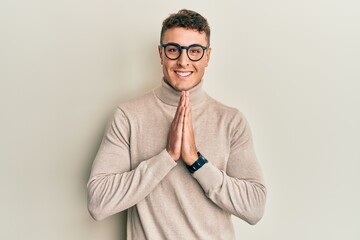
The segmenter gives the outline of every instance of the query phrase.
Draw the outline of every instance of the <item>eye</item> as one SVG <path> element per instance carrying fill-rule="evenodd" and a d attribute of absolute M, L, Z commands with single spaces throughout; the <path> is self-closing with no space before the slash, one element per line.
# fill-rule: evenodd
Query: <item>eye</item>
<path fill-rule="evenodd" d="M 172 53 L 177 53 L 179 51 L 177 47 L 173 46 L 168 46 L 166 50 L 167 52 Z"/>
<path fill-rule="evenodd" d="M 189 50 L 190 54 L 195 55 L 202 54 L 203 50 L 201 47 L 191 47 Z"/>

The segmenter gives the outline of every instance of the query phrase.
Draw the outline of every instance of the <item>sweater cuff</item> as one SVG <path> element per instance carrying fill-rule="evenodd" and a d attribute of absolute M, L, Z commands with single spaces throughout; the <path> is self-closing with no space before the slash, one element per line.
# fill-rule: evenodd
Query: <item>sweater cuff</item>
<path fill-rule="evenodd" d="M 204 165 L 198 170 L 194 173 L 192 175 L 199 183 L 207 194 L 210 190 L 215 189 L 221 186 L 222 185 L 223 177 L 223 173 L 217 168 L 212 164 L 209 162 Z"/>
<path fill-rule="evenodd" d="M 166 150 L 165 148 L 164 150 L 157 155 L 151 158 L 148 163 L 148 168 L 155 177 L 159 180 L 163 179 L 170 170 L 178 164 L 171 158 L 171 157 Z"/>

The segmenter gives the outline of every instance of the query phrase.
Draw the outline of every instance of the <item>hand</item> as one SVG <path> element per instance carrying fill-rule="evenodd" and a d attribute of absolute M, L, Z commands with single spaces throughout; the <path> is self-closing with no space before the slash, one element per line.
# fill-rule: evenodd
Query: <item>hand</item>
<path fill-rule="evenodd" d="M 185 97 L 185 110 L 183 127 L 182 134 L 182 141 L 181 154 L 182 158 L 187 165 L 191 165 L 198 159 L 197 150 L 195 142 L 195 138 L 192 123 L 192 114 L 189 97 L 189 92 L 186 92 Z"/>
<path fill-rule="evenodd" d="M 180 100 L 173 120 L 168 134 L 168 141 L 166 149 L 171 157 L 176 161 L 178 161 L 181 155 L 182 142 L 183 128 L 184 119 L 185 111 L 185 92 L 183 92 L 182 91 Z"/>

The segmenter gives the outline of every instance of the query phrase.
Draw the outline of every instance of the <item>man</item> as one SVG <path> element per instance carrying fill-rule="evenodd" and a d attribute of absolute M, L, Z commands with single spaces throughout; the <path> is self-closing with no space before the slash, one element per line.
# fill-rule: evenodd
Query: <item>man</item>
<path fill-rule="evenodd" d="M 226 106 L 209 97 L 202 88 L 202 79 L 210 58 L 210 29 L 205 18 L 193 11 L 182 10 L 164 20 L 161 35 L 159 52 L 164 78 L 161 86 L 139 98 L 122 104 L 118 107 L 109 126 L 94 162 L 88 186 L 89 210 L 94 219 L 98 220 L 127 209 L 127 239 L 207 239 L 235 239 L 234 230 L 231 221 L 231 213 L 251 224 L 257 223 L 263 215 L 266 196 L 266 190 L 253 148 L 251 133 L 245 118 L 238 110 Z"/>

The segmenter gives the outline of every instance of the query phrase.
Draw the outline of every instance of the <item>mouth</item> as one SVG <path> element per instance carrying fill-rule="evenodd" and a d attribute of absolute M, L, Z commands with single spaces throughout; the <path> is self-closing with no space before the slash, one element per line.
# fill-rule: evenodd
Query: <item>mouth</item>
<path fill-rule="evenodd" d="M 176 74 L 181 77 L 188 77 L 194 72 L 190 71 L 175 71 Z"/>

